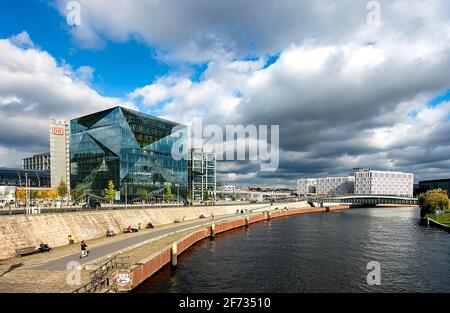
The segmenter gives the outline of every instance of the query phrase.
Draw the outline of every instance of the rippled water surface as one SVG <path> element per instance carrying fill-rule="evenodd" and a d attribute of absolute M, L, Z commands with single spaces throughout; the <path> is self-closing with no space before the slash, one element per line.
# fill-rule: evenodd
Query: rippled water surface
<path fill-rule="evenodd" d="M 177 270 L 167 266 L 141 285 L 135 292 L 337 292 L 365 292 L 372 291 L 395 292 L 450 292 L 450 234 L 444 231 L 419 225 L 419 210 L 415 208 L 363 208 L 334 212 L 306 214 L 277 219 L 271 221 L 252 224 L 248 229 L 242 228 L 218 235 L 215 240 L 203 240 L 179 256 Z M 378 261 L 381 266 L 381 286 L 368 286 L 366 277 L 369 272 L 366 268 L 369 261 Z"/>

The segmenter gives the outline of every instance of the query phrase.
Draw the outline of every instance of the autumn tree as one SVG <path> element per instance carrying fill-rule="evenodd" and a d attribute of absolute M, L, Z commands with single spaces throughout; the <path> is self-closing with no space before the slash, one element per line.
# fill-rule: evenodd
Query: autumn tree
<path fill-rule="evenodd" d="M 26 192 L 24 188 L 17 188 L 16 191 L 16 200 L 25 200 L 26 196 Z"/>
<path fill-rule="evenodd" d="M 111 205 L 111 207 L 116 196 L 116 190 L 114 184 L 112 180 L 109 180 L 107 189 L 106 187 L 105 190 L 105 197 L 110 203 Z"/>
<path fill-rule="evenodd" d="M 449 206 L 449 199 L 446 191 L 438 189 L 433 190 L 429 190 L 426 192 L 419 195 L 418 200 L 419 205 L 421 209 L 421 215 L 424 216 L 429 213 L 433 213 L 437 210 L 448 210 Z"/>
<path fill-rule="evenodd" d="M 61 180 L 57 188 L 57 191 L 61 199 L 61 201 L 65 198 L 68 193 L 68 188 L 66 183 L 62 180 Z"/>

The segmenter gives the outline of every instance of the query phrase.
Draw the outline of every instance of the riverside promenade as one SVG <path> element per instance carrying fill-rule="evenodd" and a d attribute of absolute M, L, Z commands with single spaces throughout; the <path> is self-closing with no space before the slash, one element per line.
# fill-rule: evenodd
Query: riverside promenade
<path fill-rule="evenodd" d="M 155 229 L 144 229 L 137 233 L 125 234 L 118 232 L 116 237 L 97 237 L 87 241 L 91 252 L 88 258 L 79 259 L 79 244 L 58 246 L 50 253 L 38 254 L 22 257 L 16 257 L 0 260 L 0 292 L 71 292 L 80 287 L 67 284 L 68 270 L 68 263 L 78 262 L 82 268 L 81 274 L 82 278 L 81 285 L 89 282 L 92 271 L 100 267 L 105 261 L 117 255 L 131 258 L 130 265 L 136 264 L 140 261 L 189 235 L 202 229 L 209 229 L 212 224 L 221 225 L 238 220 L 260 216 L 267 212 L 304 208 L 305 210 L 309 208 L 306 202 L 292 202 L 288 203 L 262 204 L 255 206 L 237 206 L 231 209 L 221 210 L 206 207 L 201 209 L 205 214 L 207 209 L 214 213 L 214 218 L 210 215 L 206 218 L 199 218 L 198 212 L 199 208 L 194 208 L 193 218 L 185 221 L 155 225 Z M 95 221 L 100 227 L 106 227 L 105 222 L 106 217 L 111 218 L 110 222 L 115 221 L 110 214 L 119 214 L 118 212 L 100 213 L 89 213 L 88 218 L 75 213 L 59 214 L 55 221 L 60 222 L 62 217 L 64 223 L 60 223 L 59 227 L 68 227 L 67 221 L 73 220 L 73 225 L 79 225 L 78 220 L 83 219 L 92 225 Z M 43 220 L 38 216 L 31 217 L 9 218 L 4 219 L 15 223 L 20 222 L 30 225 L 30 223 L 38 225 L 40 221 L 47 222 L 50 216 Z M 178 209 L 171 209 L 167 211 L 162 211 L 166 220 L 179 216 Z M 139 215 L 142 210 L 136 210 L 120 213 L 121 220 L 126 217 Z M 161 211 L 149 210 L 153 214 Z M 148 219 L 149 212 L 143 217 Z M 11 223 L 7 227 L 15 227 Z M 242 215 L 240 209 L 244 208 Z M 239 214 L 235 213 L 239 208 Z M 12 232 L 7 232 L 10 236 Z"/>
<path fill-rule="evenodd" d="M 142 233 L 140 235 L 101 245 L 89 249 L 90 253 L 87 258 L 79 259 L 79 252 L 41 264 L 34 266 L 35 269 L 46 270 L 65 270 L 69 262 L 74 261 L 79 262 L 82 266 L 93 262 L 99 259 L 106 258 L 113 255 L 119 251 L 133 247 L 141 243 L 159 239 L 165 236 L 181 232 L 198 227 L 210 225 L 213 222 L 217 223 L 231 218 L 235 218 L 237 214 L 227 214 L 213 219 L 209 218 L 185 223 L 181 225 L 175 224 L 168 228 Z"/>
<path fill-rule="evenodd" d="M 297 202 L 266 204 L 256 207 L 232 213 L 226 213 L 182 222 L 159 225 L 152 229 L 145 229 L 137 233 L 121 234 L 114 237 L 106 237 L 98 238 L 87 241 L 91 252 L 89 256 L 83 259 L 79 258 L 79 244 L 57 247 L 53 252 L 28 256 L 22 258 L 16 257 L 0 261 L 0 292 L 48 292 L 52 293 L 63 292 L 73 292 L 81 288 L 82 292 L 103 292 L 111 289 L 106 286 L 107 289 L 93 290 L 85 287 L 93 284 L 93 274 L 117 257 L 129 260 L 128 264 L 120 269 L 121 273 L 125 273 L 131 278 L 129 286 L 113 290 L 125 292 L 132 290 L 172 260 L 174 255 L 182 253 L 198 241 L 238 227 L 249 226 L 253 223 L 291 215 L 308 213 L 332 211 L 349 208 L 348 206 L 339 206 L 327 208 L 311 208 L 305 201 Z M 75 285 L 68 282 L 74 264 L 80 268 L 80 282 Z M 107 273 L 102 277 L 115 283 L 117 271 Z"/>

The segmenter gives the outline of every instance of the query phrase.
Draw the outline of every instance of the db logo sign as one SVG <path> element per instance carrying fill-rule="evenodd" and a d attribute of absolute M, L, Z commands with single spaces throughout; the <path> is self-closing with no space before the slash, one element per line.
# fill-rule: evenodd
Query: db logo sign
<path fill-rule="evenodd" d="M 64 129 L 62 128 L 53 127 L 51 131 L 53 135 L 64 135 Z"/>

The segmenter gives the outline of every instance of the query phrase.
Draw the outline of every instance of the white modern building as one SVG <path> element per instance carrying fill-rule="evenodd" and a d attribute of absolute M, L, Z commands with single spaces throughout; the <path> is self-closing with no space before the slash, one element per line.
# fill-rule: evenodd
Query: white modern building
<path fill-rule="evenodd" d="M 297 180 L 297 191 L 298 195 L 302 195 L 305 196 L 309 194 L 314 194 L 316 193 L 317 179 L 313 178 L 303 178 Z"/>
<path fill-rule="evenodd" d="M 354 193 L 354 187 L 355 177 L 351 176 L 347 176 L 345 177 L 332 177 L 318 178 L 316 185 L 316 195 L 349 195 Z"/>
<path fill-rule="evenodd" d="M 413 190 L 414 174 L 401 172 L 387 171 L 364 170 L 355 172 L 355 194 L 362 195 L 385 195 L 398 196 L 413 197 Z"/>
<path fill-rule="evenodd" d="M 220 188 L 220 191 L 222 191 L 222 193 L 232 194 L 236 192 L 236 186 L 232 185 L 225 185 Z"/>
<path fill-rule="evenodd" d="M 214 153 L 207 153 L 200 149 L 191 149 L 190 156 L 188 162 L 188 188 L 191 193 L 191 200 L 203 201 L 206 193 L 210 196 L 211 200 L 216 198 L 216 157 Z"/>
<path fill-rule="evenodd" d="M 69 143 L 70 137 L 69 124 L 66 122 L 59 122 L 52 120 L 50 124 L 50 158 L 51 162 L 50 167 L 51 185 L 52 189 L 58 187 L 61 181 L 65 182 L 70 192 L 70 162 Z"/>

